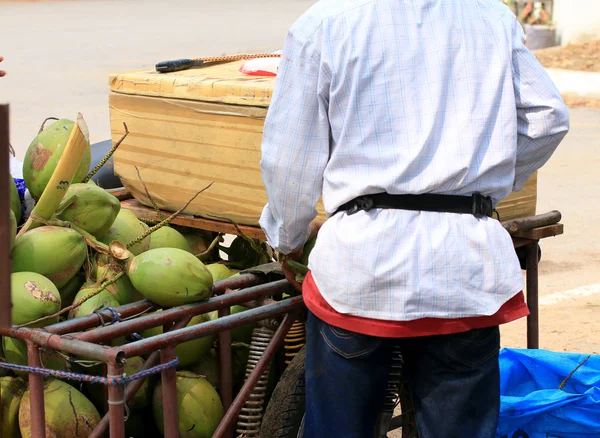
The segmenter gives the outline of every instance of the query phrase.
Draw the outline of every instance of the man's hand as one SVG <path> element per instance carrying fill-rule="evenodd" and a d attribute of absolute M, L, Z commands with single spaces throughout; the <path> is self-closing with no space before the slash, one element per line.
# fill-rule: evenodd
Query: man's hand
<path fill-rule="evenodd" d="M 6 75 L 6 72 L 2 70 L 0 70 L 0 77 L 2 77 Z M 1 63 L 4 59 L 1 55 L 0 57 L 0 61 Z"/>
<path fill-rule="evenodd" d="M 301 247 L 293 252 L 289 254 L 283 256 L 281 260 L 282 269 L 286 278 L 292 285 L 297 291 L 302 292 L 302 284 L 296 281 L 296 274 L 287 267 L 286 262 L 288 260 L 298 261 L 302 257 L 303 253 L 303 247 Z M 310 225 L 310 233 L 309 237 L 307 241 L 311 239 L 316 236 L 319 230 L 323 224 L 322 222 L 312 222 Z"/>

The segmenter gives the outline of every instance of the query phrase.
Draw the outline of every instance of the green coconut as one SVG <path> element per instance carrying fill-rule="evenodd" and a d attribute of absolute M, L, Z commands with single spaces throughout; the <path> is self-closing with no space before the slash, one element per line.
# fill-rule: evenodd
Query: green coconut
<path fill-rule="evenodd" d="M 185 368 L 200 361 L 206 356 L 210 354 L 210 351 L 216 339 L 216 335 L 211 335 L 196 339 L 195 339 L 176 345 L 176 355 L 179 359 L 178 368 Z M 187 326 L 191 326 L 212 320 L 211 313 L 194 316 Z M 153 328 L 144 331 L 140 334 L 145 338 L 149 338 L 163 333 L 163 326 Z"/>
<path fill-rule="evenodd" d="M 14 179 L 9 175 L 10 178 L 9 185 L 10 194 L 11 210 L 13 212 L 17 222 L 19 222 L 22 214 L 21 207 L 21 203 L 17 188 Z"/>
<path fill-rule="evenodd" d="M 150 300 L 162 307 L 171 307 L 207 299 L 211 295 L 213 282 L 211 274 L 200 260 L 190 253 L 176 248 L 158 248 L 146 252 L 131 259 L 128 268 L 128 276 L 136 290 Z"/>
<path fill-rule="evenodd" d="M 11 274 L 12 323 L 16 325 L 26 324 L 39 318 L 51 315 L 59 311 L 61 307 L 61 297 L 59 292 L 55 285 L 47 278 L 39 274 L 32 272 L 19 272 Z M 50 324 L 58 322 L 58 316 L 51 320 L 44 321 L 44 325 Z"/>
<path fill-rule="evenodd" d="M 12 272 L 35 272 L 43 275 L 51 280 L 57 288 L 62 288 L 73 278 L 85 262 L 87 255 L 87 245 L 82 235 L 73 229 L 51 226 L 42 226 L 29 231 L 17 239 L 12 254 Z"/>
<path fill-rule="evenodd" d="M 201 360 L 204 356 L 208 355 L 216 339 L 216 335 L 211 335 L 189 341 L 176 345 L 176 356 L 180 359 L 179 367 L 183 368 L 191 365 Z M 204 314 L 193 317 L 187 327 L 210 321 L 211 319 L 209 314 Z"/>
<path fill-rule="evenodd" d="M 70 186 L 59 208 L 60 213 L 57 215 L 58 219 L 70 222 L 88 232 L 97 238 L 103 237 L 109 230 L 113 224 L 120 210 L 120 201 L 115 197 L 104 190 L 92 184 L 77 183 Z"/>
<path fill-rule="evenodd" d="M 210 264 L 205 266 L 210 272 L 212 276 L 214 282 L 221 281 L 231 277 L 233 274 L 225 264 L 218 263 Z"/>
<path fill-rule="evenodd" d="M 135 215 L 130 210 L 121 209 L 109 230 L 100 240 L 107 245 L 116 240 L 126 245 L 140 236 L 148 229 L 147 225 L 139 221 Z M 132 254 L 137 255 L 146 251 L 150 248 L 151 238 L 149 236 L 140 242 L 132 246 L 129 250 Z"/>
<path fill-rule="evenodd" d="M 233 342 L 240 342 L 250 344 L 252 337 L 253 330 L 259 325 L 257 323 L 253 323 L 247 325 L 238 327 L 231 330 L 231 336 Z M 235 305 L 230 308 L 230 313 L 231 315 L 239 313 L 245 311 L 249 310 L 249 308 L 239 305 Z"/>
<path fill-rule="evenodd" d="M 196 255 L 204 253 L 207 251 L 211 243 L 214 238 L 213 233 L 207 231 L 201 230 L 196 230 L 192 232 L 181 232 L 182 236 L 186 239 L 191 252 Z"/>
<path fill-rule="evenodd" d="M 17 221 L 15 217 L 15 215 L 12 210 L 9 212 L 10 220 L 10 231 L 11 247 L 11 251 L 14 246 L 15 239 L 17 232 Z"/>
<path fill-rule="evenodd" d="M 130 409 L 140 409 L 149 406 L 152 398 L 152 375 L 143 381 L 144 382 L 132 400 L 126 404 Z M 91 383 L 84 384 L 87 395 L 97 408 L 102 409 L 104 405 L 104 394 L 103 385 Z M 145 361 L 140 357 L 127 358 L 124 368 L 124 373 L 128 376 L 138 373 L 142 370 Z M 101 373 L 93 373 L 97 375 Z"/>
<path fill-rule="evenodd" d="M 114 296 L 121 305 L 132 303 L 143 299 L 143 296 L 136 290 L 127 276 L 123 275 L 115 282 L 106 287 L 106 290 Z M 113 278 L 123 270 L 122 266 L 116 263 L 110 263 L 105 255 L 100 255 L 97 260 L 96 273 L 96 280 L 99 284 L 104 280 Z"/>
<path fill-rule="evenodd" d="M 49 125 L 39 134 L 32 141 L 26 153 L 23 164 L 23 177 L 27 187 L 34 199 L 39 199 L 43 192 L 57 166 L 60 158 L 64 150 L 74 125 L 73 121 L 65 119 L 61 119 Z M 91 164 L 91 150 L 88 143 L 87 149 L 73 179 L 72 183 L 81 183 L 86 176 Z"/>
<path fill-rule="evenodd" d="M 85 276 L 79 271 L 66 285 L 59 289 L 60 294 L 61 298 L 61 309 L 69 306 L 72 304 L 75 297 L 85 282 Z"/>
<path fill-rule="evenodd" d="M 76 308 L 71 310 L 68 317 L 70 319 L 78 318 L 92 314 L 95 311 L 107 307 L 118 307 L 120 304 L 112 294 L 106 290 L 102 290 L 101 292 L 88 299 Z M 88 282 L 84 284 L 73 300 L 74 303 L 76 303 L 98 290 L 99 285 L 97 284 Z"/>
<path fill-rule="evenodd" d="M 215 350 L 211 349 L 209 353 L 204 355 L 198 362 L 189 367 L 189 370 L 207 379 L 211 384 L 214 388 L 218 390 L 220 383 L 220 378 L 219 361 Z"/>
<path fill-rule="evenodd" d="M 44 400 L 46 431 L 46 436 L 54 438 L 71 438 L 75 437 L 84 438 L 88 437 L 101 420 L 99 413 L 90 400 L 72 386 L 59 380 L 48 380 L 44 386 Z M 19 421 L 20 431 L 23 438 L 32 438 L 31 428 L 30 395 L 28 390 L 24 395 L 19 410 Z"/>
<path fill-rule="evenodd" d="M 24 379 L 17 377 L 2 377 L 0 380 L 0 417 L 2 420 L 0 424 L 0 437 L 5 438 L 20 438 L 20 434 L 18 418 L 19 408 L 22 398 L 27 388 L 27 383 Z"/>
<path fill-rule="evenodd" d="M 178 372 L 176 380 L 177 394 L 177 406 L 179 414 L 179 437 L 184 438 L 211 438 L 223 417 L 224 411 L 220 397 L 214 387 L 204 378 L 192 372 Z M 159 382 L 154 390 L 153 405 L 154 419 L 159 430 L 164 436 L 164 426 L 161 384 Z"/>
<path fill-rule="evenodd" d="M 3 348 L 6 362 L 19 365 L 27 366 L 28 364 L 27 344 L 22 340 L 5 336 L 2 339 Z M 45 350 L 41 350 L 40 356 L 42 364 L 44 368 L 62 371 L 67 370 L 67 360 L 64 356 L 53 350 Z M 27 377 L 27 373 L 19 371 L 15 371 L 15 374 L 23 377 Z"/>
<path fill-rule="evenodd" d="M 178 248 L 188 252 L 191 252 L 190 246 L 184 236 L 176 230 L 168 226 L 164 226 L 155 231 L 151 235 L 150 249 L 165 248 Z"/>

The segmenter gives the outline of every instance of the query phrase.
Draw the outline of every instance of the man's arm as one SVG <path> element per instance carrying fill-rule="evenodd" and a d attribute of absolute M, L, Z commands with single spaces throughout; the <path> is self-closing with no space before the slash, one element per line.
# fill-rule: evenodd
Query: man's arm
<path fill-rule="evenodd" d="M 0 77 L 2 77 L 6 75 L 6 72 L 2 70 L 0 70 Z M 0 57 L 0 61 L 1 63 L 4 59 L 1 55 Z"/>
<path fill-rule="evenodd" d="M 301 42 L 288 33 L 283 49 L 275 87 L 265 123 L 262 144 L 261 171 L 268 199 L 260 220 L 260 224 L 271 246 L 282 254 L 289 254 L 304 245 L 310 233 L 309 224 L 317 216 L 316 205 L 322 193 L 323 175 L 329 156 L 329 142 L 330 134 L 327 92 L 329 79 L 320 66 L 319 54 L 309 42 Z"/>
<path fill-rule="evenodd" d="M 523 44 L 524 34 L 520 24 L 515 19 L 513 55 L 513 78 L 517 111 L 518 134 L 516 170 L 513 191 L 520 190 L 534 171 L 540 168 L 547 162 L 569 130 L 569 118 L 568 111 L 557 89 L 544 68 L 530 51 Z"/>

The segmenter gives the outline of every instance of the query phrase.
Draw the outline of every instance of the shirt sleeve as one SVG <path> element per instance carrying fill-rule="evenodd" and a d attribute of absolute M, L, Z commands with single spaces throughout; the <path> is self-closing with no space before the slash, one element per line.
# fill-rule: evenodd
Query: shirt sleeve
<path fill-rule="evenodd" d="M 316 205 L 322 193 L 323 175 L 329 156 L 330 127 L 328 117 L 328 77 L 321 65 L 319 55 L 309 42 L 300 43 L 292 34 L 288 34 L 283 48 L 275 86 L 264 126 L 262 145 L 261 172 L 268 200 L 260 219 L 260 225 L 272 247 L 283 254 L 288 254 L 304 245 L 308 238 L 310 222 L 317 216 Z"/>
<path fill-rule="evenodd" d="M 520 24 L 515 20 L 513 55 L 512 59 L 514 88 L 517 111 L 517 128 L 518 132 L 516 168 L 513 191 L 520 190 L 534 171 L 540 168 L 547 162 L 569 130 L 569 118 L 568 111 L 557 88 L 544 68 L 535 57 L 531 51 L 524 46 L 524 33 Z"/>

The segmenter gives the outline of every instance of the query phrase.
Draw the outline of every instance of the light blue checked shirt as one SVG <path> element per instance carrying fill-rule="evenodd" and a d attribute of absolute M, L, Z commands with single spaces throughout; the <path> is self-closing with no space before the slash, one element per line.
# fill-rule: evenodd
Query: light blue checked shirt
<path fill-rule="evenodd" d="M 523 44 L 524 33 L 510 10 L 497 0 L 321 0 L 293 25 L 285 42 L 276 84 L 264 129 L 261 166 L 268 197 L 260 222 L 271 245 L 284 254 L 302 246 L 307 239 L 309 223 L 316 217 L 316 204 L 321 196 L 330 217 L 340 205 L 361 195 L 380 192 L 396 194 L 434 193 L 468 195 L 478 191 L 493 198 L 495 205 L 513 191 L 519 191 L 531 174 L 548 160 L 570 127 L 567 110 L 548 74 Z M 391 210 L 375 210 L 349 215 L 340 212 L 326 221 L 308 263 L 323 298 L 338 312 L 382 320 L 412 320 L 424 317 L 450 318 L 491 315 L 524 287 L 522 273 L 510 237 L 497 220 L 461 214 Z"/>

